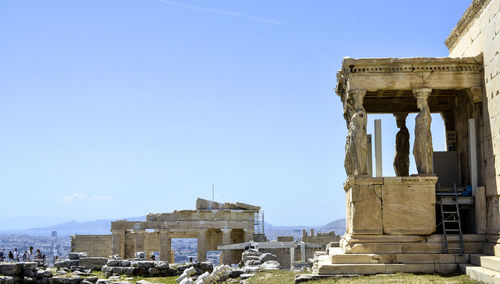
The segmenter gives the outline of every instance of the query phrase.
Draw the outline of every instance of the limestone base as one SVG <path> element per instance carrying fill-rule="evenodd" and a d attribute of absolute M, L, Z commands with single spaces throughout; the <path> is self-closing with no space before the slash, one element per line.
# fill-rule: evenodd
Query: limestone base
<path fill-rule="evenodd" d="M 436 231 L 435 202 L 435 185 L 437 181 L 437 176 L 389 177 L 376 178 L 365 176 L 354 176 L 348 178 L 344 185 L 344 189 L 346 193 L 346 230 L 348 234 L 379 234 L 402 235 L 429 235 Z"/>

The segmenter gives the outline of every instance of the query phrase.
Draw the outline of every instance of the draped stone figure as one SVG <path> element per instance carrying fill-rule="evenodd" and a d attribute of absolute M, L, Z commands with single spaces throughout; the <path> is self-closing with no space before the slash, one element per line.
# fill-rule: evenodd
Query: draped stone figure
<path fill-rule="evenodd" d="M 367 138 L 366 129 L 367 119 L 366 112 L 363 107 L 363 99 L 365 94 L 365 90 L 350 90 L 348 94 L 349 97 L 346 101 L 347 104 L 351 104 L 351 106 L 346 106 L 347 110 L 351 109 L 354 111 L 346 113 L 351 115 L 348 121 L 348 133 L 346 141 L 345 154 L 346 154 L 344 164 L 346 172 L 348 176 L 367 175 Z"/>
<path fill-rule="evenodd" d="M 406 126 L 406 120 L 408 113 L 397 113 L 394 114 L 397 123 L 397 127 L 400 129 L 396 136 L 396 149 L 394 161 L 393 165 L 396 176 L 409 176 L 409 157 L 410 149 L 409 136 L 409 132 Z"/>
<path fill-rule="evenodd" d="M 428 104 L 427 99 L 431 92 L 431 89 L 427 88 L 413 90 L 414 95 L 417 99 L 417 106 L 420 111 L 415 120 L 415 140 L 413 149 L 413 153 L 415 160 L 418 174 L 432 174 L 432 157 L 433 153 L 432 138 L 430 127 L 432 121 Z"/>

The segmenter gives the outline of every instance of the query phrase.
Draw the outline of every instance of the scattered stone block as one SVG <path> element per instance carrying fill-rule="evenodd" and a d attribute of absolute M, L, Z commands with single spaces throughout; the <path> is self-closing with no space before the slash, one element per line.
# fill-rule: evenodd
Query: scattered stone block
<path fill-rule="evenodd" d="M 72 260 L 77 260 L 81 258 L 82 257 L 86 257 L 87 255 L 87 253 L 85 252 L 70 252 L 68 255 L 69 259 Z"/>
<path fill-rule="evenodd" d="M 4 264 L 0 264 L 0 274 L 6 276 L 18 276 L 22 274 L 23 270 L 23 264 L 21 263 L 2 263 Z"/>
<path fill-rule="evenodd" d="M 106 265 L 108 262 L 107 258 L 103 257 L 81 257 L 79 260 L 79 265 L 85 267 L 89 269 L 96 270 L 101 270 L 102 266 Z"/>

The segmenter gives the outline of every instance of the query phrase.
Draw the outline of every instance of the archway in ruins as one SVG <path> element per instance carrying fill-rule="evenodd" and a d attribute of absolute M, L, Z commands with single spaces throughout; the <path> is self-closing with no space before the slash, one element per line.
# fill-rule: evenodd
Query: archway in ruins
<path fill-rule="evenodd" d="M 191 260 L 196 263 L 197 259 L 197 238 L 172 238 L 171 243 L 171 252 L 174 256 L 175 263 L 189 262 Z"/>

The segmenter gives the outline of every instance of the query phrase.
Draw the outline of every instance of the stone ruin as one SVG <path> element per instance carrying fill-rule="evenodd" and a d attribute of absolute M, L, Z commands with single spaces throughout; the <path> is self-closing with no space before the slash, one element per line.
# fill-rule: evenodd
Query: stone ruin
<path fill-rule="evenodd" d="M 171 245 L 172 238 L 197 238 L 197 262 L 206 261 L 207 251 L 217 251 L 218 246 L 244 242 L 252 240 L 256 237 L 262 238 L 259 234 L 255 234 L 255 223 L 260 207 L 239 202 L 233 203 L 220 203 L 198 198 L 195 210 L 177 210 L 171 213 L 152 213 L 148 214 L 145 221 L 131 221 L 119 220 L 111 223 L 111 235 L 80 235 L 72 236 L 72 251 L 86 251 L 89 256 L 100 257 L 107 257 L 115 255 L 123 259 L 133 258 L 136 252 L 145 252 L 148 257 L 155 252 L 159 252 L 161 260 L 173 263 L 175 258 Z M 221 258 L 223 264 L 237 264 L 241 258 L 242 250 L 222 253 Z"/>

